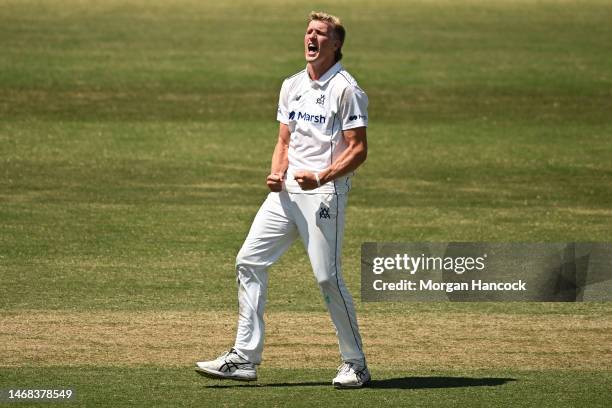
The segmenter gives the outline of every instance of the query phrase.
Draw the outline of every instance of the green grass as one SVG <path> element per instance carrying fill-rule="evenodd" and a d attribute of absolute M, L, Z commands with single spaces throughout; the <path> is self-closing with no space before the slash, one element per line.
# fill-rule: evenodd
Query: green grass
<path fill-rule="evenodd" d="M 362 304 L 359 300 L 359 249 L 365 241 L 610 241 L 612 237 L 612 116 L 612 6 L 606 1 L 378 1 L 317 2 L 297 6 L 271 0 L 226 2 L 117 0 L 101 2 L 0 0 L 0 309 L 5 314 L 29 310 L 236 310 L 233 260 L 266 193 L 264 182 L 276 135 L 275 109 L 281 80 L 304 66 L 301 43 L 306 14 L 321 7 L 342 16 L 348 29 L 344 64 L 370 96 L 369 158 L 355 177 L 349 203 L 343 270 L 361 314 L 397 316 L 425 311 L 499 313 L 611 316 L 610 303 L 560 304 L 523 303 L 519 304 Z M 154 367 L 120 369 L 107 367 L 3 368 L 0 386 L 67 382 L 76 385 L 86 405 L 138 405 L 175 406 L 256 401 L 280 406 L 289 401 L 310 404 L 348 401 L 357 405 L 478 405 L 609 406 L 610 372 L 557 371 L 459 373 L 386 372 L 372 363 L 380 379 L 427 376 L 516 378 L 502 386 L 364 390 L 355 394 L 336 393 L 326 385 L 215 388 L 186 369 Z M 271 270 L 269 310 L 305 312 L 324 309 L 302 246 L 298 244 Z M 263 369 L 262 384 L 328 381 L 332 372 Z"/>
<path fill-rule="evenodd" d="M 241 383 L 211 380 L 194 375 L 190 367 L 177 368 L 145 367 L 131 368 L 93 367 L 53 367 L 44 369 L 22 368 L 15 370 L 0 370 L 4 384 L 19 384 L 24 387 L 23 378 L 31 378 L 27 385 L 39 386 L 42 376 L 52 376 L 52 380 L 44 380 L 47 387 L 68 387 L 76 390 L 76 400 L 68 406 L 143 406 L 147 405 L 183 407 L 198 406 L 293 406 L 304 407 L 324 403 L 333 406 L 342 405 L 363 407 L 382 406 L 404 406 L 408 400 L 413 407 L 447 407 L 466 406 L 483 407 L 498 406 L 531 407 L 535 406 L 548 407 L 571 406 L 605 407 L 611 402 L 605 382 L 612 381 L 609 373 L 560 371 L 523 372 L 509 371 L 498 372 L 462 371 L 403 371 L 377 370 L 370 388 L 359 390 L 335 390 L 330 385 L 334 370 L 305 370 L 261 369 L 257 383 Z M 48 406 L 49 403 L 41 403 L 29 406 Z M 169 395 L 176 397 L 170 402 Z"/>

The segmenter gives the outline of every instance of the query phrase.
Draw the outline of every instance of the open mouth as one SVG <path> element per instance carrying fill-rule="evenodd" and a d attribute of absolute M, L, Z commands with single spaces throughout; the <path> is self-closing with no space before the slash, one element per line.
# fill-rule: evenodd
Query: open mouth
<path fill-rule="evenodd" d="M 318 52 L 318 47 L 317 45 L 313 43 L 309 43 L 307 46 L 307 49 L 309 54 L 313 54 L 317 52 Z"/>

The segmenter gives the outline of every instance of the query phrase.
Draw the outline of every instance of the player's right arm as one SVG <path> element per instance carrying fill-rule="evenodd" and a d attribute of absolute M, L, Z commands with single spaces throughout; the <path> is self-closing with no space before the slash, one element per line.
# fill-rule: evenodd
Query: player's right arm
<path fill-rule="evenodd" d="M 269 189 L 274 192 L 278 192 L 282 190 L 282 185 L 285 174 L 288 167 L 288 153 L 290 138 L 290 131 L 287 125 L 283 123 L 280 123 L 278 137 L 272 158 L 271 166 L 271 170 L 266 180 L 266 183 Z"/>

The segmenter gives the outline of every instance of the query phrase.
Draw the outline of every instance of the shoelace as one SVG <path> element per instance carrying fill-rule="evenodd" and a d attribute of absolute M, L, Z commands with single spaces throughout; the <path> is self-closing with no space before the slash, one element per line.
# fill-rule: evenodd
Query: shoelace
<path fill-rule="evenodd" d="M 236 356 L 240 357 L 237 352 L 236 352 L 234 348 L 231 348 L 230 350 L 226 352 L 218 358 L 224 358 L 228 357 L 233 354 L 238 355 Z"/>
<path fill-rule="evenodd" d="M 238 354 L 234 348 L 232 348 L 222 356 L 220 357 L 227 363 L 229 363 L 235 365 L 240 365 L 251 364 L 250 362 Z M 227 359 L 232 355 L 234 355 L 239 359 L 238 362 Z"/>
<path fill-rule="evenodd" d="M 338 374 L 350 373 L 351 369 L 353 370 L 353 371 L 359 379 L 361 379 L 365 373 L 365 366 L 360 368 L 355 364 L 350 362 L 345 362 L 339 366 L 338 369 Z"/>
<path fill-rule="evenodd" d="M 226 358 L 232 354 L 237 354 L 233 348 L 232 348 L 228 351 L 227 351 L 215 359 L 218 360 L 224 360 L 224 362 Z"/>

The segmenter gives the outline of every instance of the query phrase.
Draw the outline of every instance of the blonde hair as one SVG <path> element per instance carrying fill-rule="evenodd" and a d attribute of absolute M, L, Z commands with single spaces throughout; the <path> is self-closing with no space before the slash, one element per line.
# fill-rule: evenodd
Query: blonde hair
<path fill-rule="evenodd" d="M 321 11 L 312 11 L 309 15 L 308 22 L 315 21 L 322 21 L 328 23 L 331 27 L 335 38 L 340 41 L 341 44 L 339 49 L 335 52 L 335 60 L 336 62 L 342 59 L 342 54 L 341 49 L 345 39 L 346 33 L 344 26 L 342 24 L 341 20 L 337 17 Z"/>

